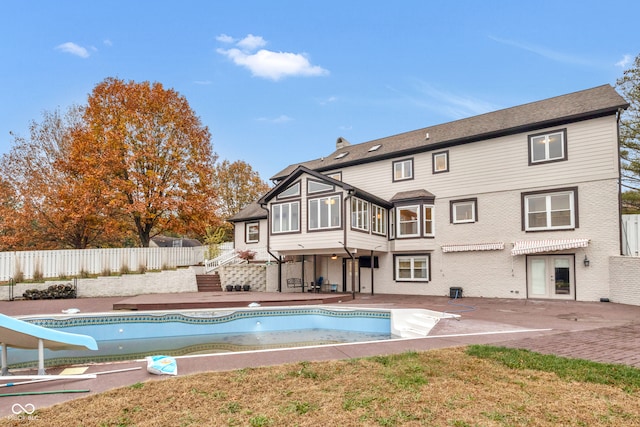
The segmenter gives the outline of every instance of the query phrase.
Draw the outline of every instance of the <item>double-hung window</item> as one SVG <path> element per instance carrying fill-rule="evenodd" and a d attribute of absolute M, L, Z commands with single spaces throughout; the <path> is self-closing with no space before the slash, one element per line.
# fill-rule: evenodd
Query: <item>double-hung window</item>
<path fill-rule="evenodd" d="M 299 214 L 300 210 L 300 201 L 295 201 L 293 202 L 277 204 L 272 205 L 272 233 L 298 232 L 300 228 Z"/>
<path fill-rule="evenodd" d="M 340 196 L 338 195 L 331 196 L 314 199 L 309 200 L 308 227 L 309 230 L 316 230 L 334 228 L 340 228 L 340 214 L 341 210 L 340 205 Z"/>
<path fill-rule="evenodd" d="M 567 155 L 566 129 L 546 133 L 533 135 L 529 135 L 529 156 L 530 164 L 566 160 Z"/>
<path fill-rule="evenodd" d="M 575 187 L 568 190 L 543 193 L 527 193 L 523 194 L 524 226 L 525 231 L 572 229 L 577 227 L 576 202 L 577 196 Z"/>
<path fill-rule="evenodd" d="M 395 281 L 406 281 L 425 282 L 429 281 L 429 255 L 395 255 Z"/>
<path fill-rule="evenodd" d="M 435 235 L 435 231 L 434 227 L 435 223 L 434 218 L 434 206 L 430 205 L 423 205 L 423 221 L 424 219 L 423 232 L 424 236 L 431 237 Z"/>
<path fill-rule="evenodd" d="M 395 209 L 391 209 L 389 215 L 389 238 L 391 239 L 395 239 L 396 235 L 395 236 L 396 225 L 395 227 L 396 221 L 396 213 Z"/>
<path fill-rule="evenodd" d="M 358 230 L 365 231 L 369 231 L 369 203 L 363 200 L 353 197 L 351 205 L 351 215 L 352 219 L 351 223 L 351 227 Z"/>
<path fill-rule="evenodd" d="M 248 243 L 255 243 L 259 242 L 259 222 L 253 222 L 251 223 L 247 223 L 246 225 L 246 229 L 245 242 Z"/>
<path fill-rule="evenodd" d="M 407 237 L 419 237 L 419 231 L 420 206 L 404 206 L 397 208 L 397 221 L 398 225 L 397 236 L 398 238 Z"/>
<path fill-rule="evenodd" d="M 393 181 L 399 181 L 404 180 L 413 179 L 413 159 L 404 159 L 406 160 L 397 161 L 393 162 Z"/>
<path fill-rule="evenodd" d="M 386 235 L 387 229 L 387 210 L 379 206 L 372 204 L 371 226 L 371 231 L 375 234 Z"/>

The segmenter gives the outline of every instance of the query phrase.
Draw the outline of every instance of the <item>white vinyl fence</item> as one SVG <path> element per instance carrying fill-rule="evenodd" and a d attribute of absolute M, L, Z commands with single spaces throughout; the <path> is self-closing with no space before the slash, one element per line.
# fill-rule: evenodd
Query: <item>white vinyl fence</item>
<path fill-rule="evenodd" d="M 640 221 L 640 215 L 637 214 L 633 215 L 622 215 L 622 233 L 623 255 L 630 256 L 640 256 L 639 250 L 640 238 L 640 229 L 639 225 Z"/>
<path fill-rule="evenodd" d="M 187 266 L 200 265 L 204 260 L 204 247 L 185 247 L 151 248 L 118 248 L 96 249 L 4 252 L 0 252 L 0 281 L 7 281 L 13 278 L 31 279 L 37 276 L 44 278 L 68 277 L 79 276 L 83 274 L 98 274 L 145 270 L 157 270 Z"/>

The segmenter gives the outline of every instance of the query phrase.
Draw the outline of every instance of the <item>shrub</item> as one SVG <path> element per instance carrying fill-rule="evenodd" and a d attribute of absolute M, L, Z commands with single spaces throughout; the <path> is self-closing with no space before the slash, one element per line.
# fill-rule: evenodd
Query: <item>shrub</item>
<path fill-rule="evenodd" d="M 256 252 L 248 249 L 246 250 L 237 250 L 236 252 L 239 258 L 240 258 L 247 261 L 253 260 L 255 258 Z"/>

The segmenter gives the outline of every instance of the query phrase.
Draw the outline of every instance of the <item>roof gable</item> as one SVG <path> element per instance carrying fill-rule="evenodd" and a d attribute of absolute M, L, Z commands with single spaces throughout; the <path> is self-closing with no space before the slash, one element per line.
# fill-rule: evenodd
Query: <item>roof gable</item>
<path fill-rule="evenodd" d="M 297 181 L 300 176 L 306 174 L 321 182 L 325 182 L 334 186 L 339 187 L 353 195 L 387 208 L 391 206 L 389 202 L 368 192 L 364 191 L 339 180 L 337 180 L 318 172 L 302 166 L 298 166 L 294 171 L 281 181 L 266 194 L 258 200 L 259 204 L 264 205 L 274 198 L 279 194 Z"/>

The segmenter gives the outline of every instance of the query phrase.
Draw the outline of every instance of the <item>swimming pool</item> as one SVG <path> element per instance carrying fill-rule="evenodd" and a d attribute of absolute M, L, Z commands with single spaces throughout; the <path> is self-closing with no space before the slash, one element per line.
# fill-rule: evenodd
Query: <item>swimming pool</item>
<path fill-rule="evenodd" d="M 24 316 L 19 319 L 41 326 L 61 331 L 92 336 L 98 343 L 98 351 L 45 350 L 45 367 L 84 363 L 96 363 L 140 359 L 150 355 L 164 354 L 172 356 L 271 349 L 383 340 L 426 335 L 441 317 L 451 317 L 442 313 L 425 310 L 402 309 L 398 310 L 319 306 L 295 307 L 208 309 L 173 312 L 162 311 L 35 316 Z M 8 348 L 8 363 L 10 368 L 32 367 L 37 363 L 37 351 Z"/>

